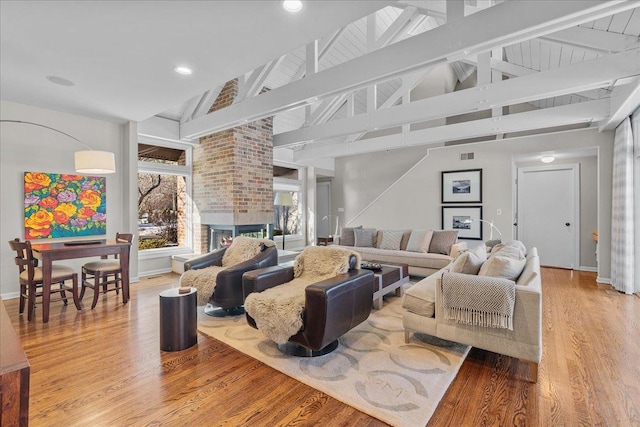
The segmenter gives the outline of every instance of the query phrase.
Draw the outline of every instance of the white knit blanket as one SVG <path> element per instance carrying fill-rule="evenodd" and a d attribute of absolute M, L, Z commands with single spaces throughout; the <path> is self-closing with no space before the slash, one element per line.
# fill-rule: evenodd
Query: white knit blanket
<path fill-rule="evenodd" d="M 331 278 L 349 271 L 349 259 L 351 255 L 356 256 L 358 269 L 361 261 L 359 254 L 348 249 L 324 247 L 308 247 L 297 257 L 294 263 L 294 280 L 261 292 L 251 293 L 245 300 L 244 306 L 247 313 L 254 319 L 259 330 L 268 338 L 277 343 L 285 343 L 302 328 L 303 324 L 302 314 L 305 306 L 305 289 L 308 285 Z"/>
<path fill-rule="evenodd" d="M 472 325 L 513 330 L 513 311 L 515 303 L 515 283 L 509 280 L 486 276 L 479 276 L 456 273 L 444 273 L 442 279 L 442 290 L 444 315 L 446 319 L 453 320 L 458 323 Z"/>

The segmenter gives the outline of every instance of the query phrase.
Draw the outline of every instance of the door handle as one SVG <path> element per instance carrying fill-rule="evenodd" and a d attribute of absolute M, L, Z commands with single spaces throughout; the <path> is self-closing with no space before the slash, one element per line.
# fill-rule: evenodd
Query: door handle
<path fill-rule="evenodd" d="M 568 221 L 567 223 L 566 221 L 565 226 L 569 227 L 571 225 Z"/>
<path fill-rule="evenodd" d="M 517 226 L 518 225 L 517 222 L 512 224 L 514 225 L 512 226 Z"/>

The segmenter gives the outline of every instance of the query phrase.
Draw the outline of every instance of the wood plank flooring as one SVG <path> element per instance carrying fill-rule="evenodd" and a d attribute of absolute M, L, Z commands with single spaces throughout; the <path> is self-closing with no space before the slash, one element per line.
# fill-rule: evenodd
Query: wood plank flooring
<path fill-rule="evenodd" d="M 72 305 L 52 304 L 49 324 L 41 324 L 41 307 L 37 306 L 35 322 L 26 322 L 26 315 L 18 315 L 18 299 L 4 302 L 31 364 L 30 426 L 153 426 L 241 426 L 321 425 L 326 426 L 379 426 L 385 424 L 278 372 L 218 341 L 199 334 L 197 346 L 181 352 L 168 353 L 159 351 L 159 292 L 176 285 L 178 275 L 166 274 L 132 284 L 132 300 L 124 306 L 113 293 L 101 297 L 96 309 L 79 312 Z M 595 274 L 543 268 L 543 334 L 544 352 L 537 385 L 529 382 L 529 365 L 512 358 L 473 348 L 427 426 L 571 426 L 575 425 L 640 426 L 640 298 L 608 292 L 595 284 Z"/>

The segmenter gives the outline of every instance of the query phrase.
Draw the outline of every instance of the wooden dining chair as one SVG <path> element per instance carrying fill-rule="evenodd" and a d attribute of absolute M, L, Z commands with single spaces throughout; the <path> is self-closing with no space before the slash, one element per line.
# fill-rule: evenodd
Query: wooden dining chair
<path fill-rule="evenodd" d="M 19 313 L 23 314 L 25 305 L 28 304 L 28 313 L 27 317 L 28 321 L 32 320 L 35 310 L 36 298 L 43 296 L 43 287 L 42 289 L 43 275 L 42 268 L 38 266 L 38 259 L 34 257 L 30 241 L 21 242 L 19 238 L 9 241 L 10 248 L 16 252 L 15 262 L 19 270 L 20 298 Z M 76 309 L 81 310 L 80 303 L 78 297 L 78 277 L 73 268 L 62 265 L 52 265 L 52 284 L 59 284 L 59 288 L 51 288 L 51 294 L 58 293 L 65 306 L 68 303 L 66 291 L 71 291 Z M 65 283 L 68 279 L 72 281 L 71 287 Z"/>
<path fill-rule="evenodd" d="M 93 289 L 94 293 L 91 309 L 95 308 L 101 288 L 103 294 L 114 290 L 118 295 L 122 286 L 122 272 L 120 260 L 116 254 L 114 258 L 109 258 L 103 255 L 102 259 L 85 263 L 82 268 L 82 277 L 81 282 L 80 301 L 84 296 L 86 288 Z M 117 233 L 115 241 L 123 243 L 124 242 L 132 243 L 133 239 L 133 234 L 123 233 Z M 114 285 L 113 289 L 108 285 Z"/>

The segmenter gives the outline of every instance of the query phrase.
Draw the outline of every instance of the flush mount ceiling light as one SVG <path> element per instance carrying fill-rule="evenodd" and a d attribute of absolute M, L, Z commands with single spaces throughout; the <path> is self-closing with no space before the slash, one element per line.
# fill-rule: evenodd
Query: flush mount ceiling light
<path fill-rule="evenodd" d="M 294 13 L 298 12 L 302 9 L 303 5 L 301 1 L 299 0 L 284 0 L 282 3 L 282 7 L 288 12 Z"/>
<path fill-rule="evenodd" d="M 556 159 L 552 156 L 544 156 L 540 159 L 543 163 L 547 163 L 547 164 L 552 162 Z"/>
<path fill-rule="evenodd" d="M 175 72 L 182 75 L 190 75 L 192 74 L 192 70 L 190 68 L 183 66 L 176 66 L 174 69 Z"/>

